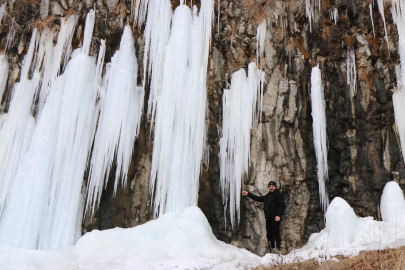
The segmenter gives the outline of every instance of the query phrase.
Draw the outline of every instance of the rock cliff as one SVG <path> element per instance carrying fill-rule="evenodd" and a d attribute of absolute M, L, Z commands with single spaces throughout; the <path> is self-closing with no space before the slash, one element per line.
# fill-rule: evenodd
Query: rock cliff
<path fill-rule="evenodd" d="M 222 121 L 222 93 L 229 83 L 232 73 L 256 61 L 256 29 L 265 18 L 267 25 L 264 54 L 259 64 L 266 73 L 262 120 L 251 131 L 251 163 L 249 174 L 244 177 L 244 189 L 257 194 L 266 194 L 268 181 L 276 181 L 285 195 L 287 208 L 282 224 L 283 246 L 288 250 L 303 245 L 311 234 L 324 228 L 324 218 L 319 201 L 316 161 L 313 143 L 310 91 L 311 68 L 319 63 L 324 84 L 327 125 L 329 178 L 327 189 L 330 199 L 340 196 L 350 204 L 358 216 L 371 216 L 380 220 L 379 201 L 385 183 L 394 180 L 405 188 L 404 165 L 393 111 L 392 90 L 396 84 L 395 65 L 399 63 L 397 30 L 388 7 L 385 11 L 388 41 L 385 38 L 384 24 L 376 3 L 369 5 L 372 1 L 360 0 L 322 0 L 320 9 L 316 8 L 311 25 L 307 15 L 305 2 L 298 0 L 223 0 L 215 2 L 215 17 L 212 29 L 212 44 L 209 58 L 208 105 L 209 113 L 208 142 L 210 147 L 209 166 L 204 167 L 200 177 L 199 206 L 207 217 L 217 238 L 261 255 L 266 252 L 265 222 L 262 205 L 243 197 L 242 202 L 240 224 L 232 229 L 222 201 L 219 185 L 219 137 Z M 80 46 L 86 13 L 92 8 L 96 8 L 96 23 L 92 49 L 97 50 L 101 38 L 107 40 L 106 63 L 118 48 L 124 24 L 133 24 L 132 0 L 8 0 L 7 14 L 0 28 L 0 48 L 9 55 L 10 75 L 7 88 L 2 100 L 7 112 L 12 87 L 19 75 L 20 64 L 26 51 L 33 27 L 52 27 L 57 30 L 59 18 L 77 12 L 80 18 L 73 42 L 74 47 Z M 95 229 L 136 226 L 151 220 L 149 184 L 153 133 L 145 112 L 139 138 L 136 143 L 127 186 L 121 188 L 113 197 L 113 183 L 107 186 L 97 212 L 93 218 L 86 217 L 83 226 L 83 233 Z M 355 54 L 357 78 L 354 86 L 347 83 L 347 56 L 352 49 Z M 138 66 L 143 66 L 143 29 L 136 26 L 133 30 L 136 43 Z M 142 83 L 143 71 L 140 67 L 137 82 Z M 180 4 L 178 0 L 172 0 L 173 8 Z M 15 36 L 7 47 L 7 37 L 12 37 Z M 192 3 L 200 5 L 198 0 Z"/>

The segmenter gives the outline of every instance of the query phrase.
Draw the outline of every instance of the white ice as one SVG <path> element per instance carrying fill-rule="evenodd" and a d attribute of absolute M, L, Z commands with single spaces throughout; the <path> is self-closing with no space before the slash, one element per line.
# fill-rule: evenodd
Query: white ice
<path fill-rule="evenodd" d="M 231 86 L 229 90 L 224 90 L 223 101 L 222 136 L 220 140 L 220 183 L 225 209 L 229 204 L 229 210 L 232 227 L 235 225 L 235 219 L 239 222 L 240 208 L 240 198 L 244 173 L 248 174 L 250 162 L 250 142 L 252 125 L 257 124 L 261 105 L 264 76 L 264 72 L 258 70 L 254 63 L 250 63 L 248 69 L 248 76 L 243 68 L 232 74 L 231 82 Z"/>
<path fill-rule="evenodd" d="M 7 3 L 6 2 L 4 3 L 0 6 L 0 25 L 2 25 L 2 22 L 5 16 L 6 12 L 6 7 Z"/>
<path fill-rule="evenodd" d="M 167 212 L 174 212 L 178 213 L 189 206 L 197 205 L 198 195 L 199 175 L 206 148 L 206 124 L 207 93 L 206 88 L 208 59 L 211 37 L 211 27 L 213 12 L 213 0 L 201 1 L 200 12 L 197 16 L 197 7 L 193 7 L 193 13 L 184 3 L 177 7 L 173 15 L 172 24 L 169 38 L 164 51 L 162 66 L 162 77 L 158 93 L 153 97 L 156 101 L 149 102 L 149 105 L 156 104 L 156 111 L 154 131 L 154 143 L 150 184 L 154 202 L 153 208 L 155 215 Z"/>
<path fill-rule="evenodd" d="M 137 87 L 137 75 L 138 69 L 133 36 L 129 26 L 125 26 L 119 49 L 112 58 L 112 64 L 109 70 L 106 94 L 100 98 L 101 110 L 93 150 L 90 168 L 90 175 L 88 185 L 88 190 L 87 207 L 91 206 L 92 212 L 99 203 L 104 183 L 107 182 L 114 159 L 116 159 L 117 167 L 114 186 L 116 190 L 120 178 L 121 184 L 125 186 L 135 140 L 138 135 L 140 122 L 143 108 L 144 92 L 142 87 Z"/>
<path fill-rule="evenodd" d="M 335 26 L 339 18 L 339 14 L 337 8 L 335 7 L 334 9 L 330 9 L 329 12 L 329 17 L 332 22 L 333 20 L 335 24 Z"/>
<path fill-rule="evenodd" d="M 305 260 L 315 259 L 321 262 L 339 255 L 342 256 L 357 256 L 361 251 L 368 250 L 379 250 L 389 248 L 396 248 L 400 246 L 405 246 L 405 217 L 398 215 L 397 218 L 398 222 L 394 224 L 390 222 L 373 220 L 373 217 L 357 218 L 350 207 L 343 199 L 335 198 L 327 210 L 331 215 L 326 214 L 326 220 L 327 224 L 326 228 L 319 233 L 315 233 L 310 236 L 307 245 L 299 249 L 295 249 L 286 255 L 282 256 L 271 254 L 267 254 L 262 258 L 261 263 L 266 266 L 270 264 L 274 265 L 295 262 L 301 262 Z M 394 204 L 403 199 L 402 191 L 399 186 L 390 182 L 386 184 L 385 193 L 387 189 L 388 194 L 401 197 Z M 381 211 L 383 212 L 384 204 L 389 204 L 392 202 L 385 202 L 381 201 Z M 331 208 L 333 212 L 329 212 Z"/>
<path fill-rule="evenodd" d="M 373 14 L 372 10 L 373 0 L 372 3 L 369 4 L 370 16 L 370 18 L 372 23 L 373 35 L 375 39 L 375 32 L 374 27 Z"/>
<path fill-rule="evenodd" d="M 142 29 L 141 28 L 143 24 L 144 23 L 148 8 L 148 4 L 149 0 L 131 0 L 132 8 L 134 16 L 134 25 L 138 25 L 138 29 Z M 160 2 L 160 0 L 151 0 L 151 2 Z"/>
<path fill-rule="evenodd" d="M 101 231 L 95 230 L 82 236 L 75 245 L 54 251 L 40 251 L 20 249 L 9 247 L 0 247 L 0 258 L 2 269 L 12 270 L 67 269 L 87 270 L 104 269 L 119 269 L 123 270 L 136 269 L 244 269 L 257 266 L 261 258 L 243 249 L 239 249 L 216 239 L 206 218 L 198 207 L 188 207 L 180 214 L 170 213 L 163 214 L 160 218 L 132 228 L 118 228 Z"/>
<path fill-rule="evenodd" d="M 315 16 L 316 7 L 317 1 L 315 0 L 305 0 L 305 3 L 306 15 L 309 21 L 310 27 L 310 32 L 312 32 L 312 24 L 314 20 Z M 319 12 L 320 14 L 321 5 L 320 1 L 318 1 L 318 4 Z"/>
<path fill-rule="evenodd" d="M 64 74 L 55 79 L 29 145 L 15 173 L 15 183 L 7 193 L 7 199 L 0 220 L 0 246 L 10 245 L 17 248 L 44 249 L 55 249 L 73 244 L 78 225 L 80 228 L 82 217 L 77 215 L 82 211 L 82 183 L 89 153 L 94 135 L 96 112 L 96 96 L 93 89 L 93 85 L 96 67 L 94 58 L 84 54 L 87 50 L 82 48 L 75 51 L 65 70 Z M 91 39 L 91 32 L 85 30 L 84 40 Z M 1 132 L 7 133 L 7 121 Z M 11 119 L 11 105 L 7 120 Z M 31 96 L 29 104 L 31 109 L 32 100 Z M 20 81 L 18 85 L 23 85 L 24 81 Z M 86 23 L 86 28 L 92 26 Z M 87 23 L 95 23 L 91 20 Z"/>
<path fill-rule="evenodd" d="M 312 109 L 314 145 L 317 162 L 317 172 L 319 187 L 319 192 L 321 207 L 325 212 L 329 204 L 329 200 L 327 192 L 325 183 L 328 178 L 328 170 L 327 155 L 328 151 L 327 146 L 326 119 L 325 106 L 323 82 L 322 81 L 321 71 L 318 66 L 312 68 L 311 77 L 311 103 Z"/>
<path fill-rule="evenodd" d="M 378 7 L 383 21 L 385 33 L 385 38 L 387 43 L 388 53 L 390 53 L 389 45 L 388 40 L 386 24 L 385 16 L 384 11 L 384 0 L 377 0 Z M 399 0 L 391 0 L 391 2 L 395 2 Z"/>
<path fill-rule="evenodd" d="M 355 53 L 354 49 L 349 50 L 351 51 L 347 50 L 346 68 L 347 72 L 347 85 L 351 86 L 350 87 L 350 90 L 353 96 L 356 94 L 357 88 L 356 69 L 356 62 Z"/>
<path fill-rule="evenodd" d="M 266 20 L 263 20 L 259 26 L 257 28 L 257 32 L 256 36 L 257 40 L 256 45 L 256 53 L 257 57 L 256 62 L 256 64 L 258 67 L 260 62 L 260 68 L 262 68 L 261 63 L 264 57 L 264 44 L 266 37 L 266 30 L 267 25 Z"/>
<path fill-rule="evenodd" d="M 383 193 L 381 197 L 381 216 L 384 221 L 391 224 L 395 226 L 399 224 L 405 217 L 405 202 L 403 193 L 398 183 L 391 181 L 386 184 L 384 188 Z"/>
<path fill-rule="evenodd" d="M 1 101 L 6 88 L 7 80 L 8 82 L 9 69 L 8 58 L 6 55 L 2 54 L 1 56 L 0 54 L 0 104 L 1 106 Z"/>

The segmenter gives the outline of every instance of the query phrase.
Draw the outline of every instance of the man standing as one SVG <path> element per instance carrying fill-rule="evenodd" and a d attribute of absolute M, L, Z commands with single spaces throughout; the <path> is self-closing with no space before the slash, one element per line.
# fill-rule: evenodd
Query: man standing
<path fill-rule="evenodd" d="M 253 194 L 246 191 L 242 191 L 242 195 L 247 196 L 256 201 L 260 202 L 264 202 L 264 211 L 266 220 L 266 224 L 267 238 L 270 246 L 273 253 L 279 253 L 281 245 L 280 226 L 280 221 L 284 213 L 285 207 L 284 196 L 279 189 L 276 189 L 276 182 L 272 181 L 268 183 L 269 193 L 263 196 L 257 196 Z"/>

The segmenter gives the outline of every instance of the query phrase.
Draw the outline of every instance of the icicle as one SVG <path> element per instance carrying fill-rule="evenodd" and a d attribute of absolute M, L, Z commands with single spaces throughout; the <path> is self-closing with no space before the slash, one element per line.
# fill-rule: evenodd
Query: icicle
<path fill-rule="evenodd" d="M 306 6 L 306 15 L 309 21 L 310 27 L 310 32 L 312 32 L 312 23 L 314 19 L 314 10 L 315 10 L 313 2 L 310 1 L 312 0 L 305 0 Z"/>
<path fill-rule="evenodd" d="M 14 181 L 21 154 L 27 150 L 22 148 L 25 141 L 29 140 L 26 130 L 27 124 L 31 116 L 30 112 L 36 88 L 29 79 L 29 71 L 34 55 L 37 40 L 39 35 L 36 29 L 34 29 L 27 54 L 24 58 L 21 70 L 20 82 L 14 85 L 13 94 L 7 117 L 0 134 L 0 216 L 6 200 L 8 192 Z"/>
<path fill-rule="evenodd" d="M 8 80 L 9 68 L 8 59 L 6 55 L 0 55 L 0 105 L 1 103 L 2 97 L 6 88 L 7 80 Z"/>
<path fill-rule="evenodd" d="M 333 20 L 335 24 L 335 26 L 339 18 L 339 16 L 337 8 L 333 8 L 335 9 L 330 9 L 329 12 L 329 17 L 332 22 Z"/>
<path fill-rule="evenodd" d="M 186 5 L 180 5 L 174 12 L 170 36 L 164 53 L 163 72 L 162 80 L 159 91 L 155 97 L 156 109 L 154 143 L 151 176 L 151 192 L 154 196 L 154 214 L 162 214 L 169 211 L 180 212 L 187 206 L 197 205 L 198 195 L 198 182 L 201 165 L 206 147 L 206 112 L 207 105 L 206 86 L 208 59 L 211 37 L 211 26 L 214 6 L 212 0 L 201 1 L 200 13 L 197 17 L 197 7 L 193 9 L 193 18 L 190 10 Z"/>
<path fill-rule="evenodd" d="M 40 116 L 27 150 L 18 167 L 14 184 L 8 193 L 8 199 L 0 219 L 0 245 L 10 245 L 19 248 L 57 249 L 74 243 L 76 232 L 81 223 L 82 218 L 78 216 L 82 208 L 82 185 L 88 157 L 94 135 L 95 123 L 97 115 L 96 98 L 93 85 L 96 67 L 95 58 L 83 54 L 81 49 L 77 49 L 72 55 L 64 73 L 53 81 L 51 90 Z M 91 31 L 84 31 L 90 35 Z M 35 122 L 31 115 L 31 122 Z M 94 26 L 86 25 L 86 28 Z"/>
<path fill-rule="evenodd" d="M 109 77 L 106 95 L 102 100 L 101 112 L 94 144 L 94 148 L 90 168 L 90 176 L 88 184 L 88 192 L 87 209 L 91 206 L 92 212 L 99 203 L 104 182 L 107 182 L 110 170 L 115 157 L 117 161 L 117 168 L 115 177 L 114 192 L 115 193 L 120 176 L 122 177 L 121 184 L 125 187 L 127 174 L 132 156 L 132 151 L 135 140 L 138 135 L 143 106 L 144 90 L 136 86 L 138 68 L 135 53 L 134 40 L 129 26 L 125 26 L 119 50 L 114 56 L 112 60 L 112 65 L 109 71 Z"/>
<path fill-rule="evenodd" d="M 95 18 L 95 14 L 94 10 L 90 10 L 86 17 L 86 20 L 84 34 L 82 52 L 82 54 L 87 55 L 89 55 L 90 45 L 91 45 L 92 35 L 94 28 Z"/>
<path fill-rule="evenodd" d="M 402 190 L 397 182 L 392 181 L 387 183 L 386 182 L 381 199 L 381 214 L 383 221 L 396 225 L 399 225 L 401 218 L 405 217 L 405 201 L 404 196 Z"/>
<path fill-rule="evenodd" d="M 355 56 L 354 49 L 349 50 L 347 52 L 347 65 L 346 70 L 347 68 L 347 85 L 350 85 L 350 88 L 353 94 L 356 94 L 357 90 L 356 70 Z"/>
<path fill-rule="evenodd" d="M 63 18 L 61 20 L 61 27 L 58 35 L 57 44 L 53 48 L 53 41 L 54 33 L 50 31 L 46 34 L 48 35 L 46 43 L 46 54 L 44 64 L 44 72 L 40 94 L 38 104 L 38 118 L 43 107 L 50 90 L 53 82 L 58 75 L 61 71 L 60 69 L 61 65 L 66 65 L 71 49 L 71 43 L 74 31 L 77 23 L 78 17 L 75 13 L 69 17 L 68 21 Z"/>
<path fill-rule="evenodd" d="M 262 100 L 262 92 L 264 77 L 264 72 L 258 70 L 254 63 L 249 63 L 248 78 L 244 69 L 239 70 L 232 75 L 230 90 L 225 90 L 223 96 L 223 110 L 222 137 L 220 141 L 220 184 L 225 207 L 227 207 L 229 198 L 229 210 L 232 227 L 235 225 L 235 218 L 239 223 L 240 209 L 240 197 L 243 181 L 243 174 L 249 172 L 250 150 L 250 141 L 252 125 L 257 122 L 258 117 L 261 113 L 257 109 Z"/>
<path fill-rule="evenodd" d="M 134 13 L 134 26 L 137 25 L 138 25 L 139 30 L 143 24 L 144 23 L 147 12 L 148 6 L 148 2 L 149 0 L 132 0 L 132 9 Z M 153 2 L 161 2 L 161 0 L 151 0 Z"/>
<path fill-rule="evenodd" d="M 49 4 L 49 0 L 41 0 L 40 9 L 40 11 L 41 19 L 45 21 L 46 20 L 48 16 Z"/>
<path fill-rule="evenodd" d="M 386 25 L 385 17 L 384 12 L 384 0 L 377 0 L 378 7 L 383 21 L 385 33 L 385 38 L 387 43 L 388 53 L 389 55 L 390 53 L 390 52 L 388 40 Z"/>
<path fill-rule="evenodd" d="M 317 160 L 317 172 L 319 185 L 319 189 L 320 201 L 323 211 L 327 211 L 326 210 L 329 204 L 329 200 L 327 192 L 325 183 L 328 178 L 327 148 L 326 120 L 325 109 L 324 90 L 321 76 L 321 72 L 318 66 L 312 68 L 311 79 L 311 103 L 312 107 L 313 127 L 314 144 L 315 152 Z"/>
<path fill-rule="evenodd" d="M 144 77 L 143 84 L 144 88 L 147 81 L 147 73 L 151 78 L 149 99 L 148 102 L 148 118 L 151 118 L 151 122 L 153 123 L 155 114 L 158 92 L 161 86 L 163 71 L 163 64 L 164 50 L 165 50 L 170 31 L 170 24 L 172 17 L 171 0 L 152 0 L 149 4 L 148 15 L 144 33 L 145 37 Z M 149 75 L 153 73 L 153 76 Z"/>
<path fill-rule="evenodd" d="M 264 57 L 264 44 L 266 36 L 266 29 L 267 23 L 266 25 L 266 20 L 262 20 L 264 21 L 259 25 L 257 29 L 257 33 L 256 38 L 257 38 L 256 49 L 257 58 L 256 65 L 259 66 L 259 59 L 260 61 L 260 68 L 262 68 L 261 66 L 261 62 Z"/>
<path fill-rule="evenodd" d="M 6 8 L 6 3 L 3 3 L 0 7 L 0 25 L 2 25 L 2 23 L 4 16 L 6 12 L 5 10 Z"/>
<path fill-rule="evenodd" d="M 370 18 L 372 23 L 373 35 L 375 39 L 374 23 L 373 20 L 372 6 L 372 3 L 370 3 L 369 6 L 370 14 Z"/>
<path fill-rule="evenodd" d="M 332 248 L 341 248 L 348 244 L 352 243 L 354 238 L 357 226 L 358 219 L 352 208 L 350 206 L 345 200 L 339 197 L 335 197 L 329 206 L 325 215 L 326 217 L 326 227 L 328 232 L 329 238 L 330 243 Z"/>

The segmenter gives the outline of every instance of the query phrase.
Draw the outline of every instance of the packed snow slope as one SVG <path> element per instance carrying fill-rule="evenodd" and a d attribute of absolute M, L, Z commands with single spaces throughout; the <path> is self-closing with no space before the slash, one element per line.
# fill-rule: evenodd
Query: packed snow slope
<path fill-rule="evenodd" d="M 45 251 L 21 249 L 15 249 L 9 246 L 0 247 L 0 269 L 7 270 L 58 269 L 62 270 L 75 269 L 168 269 L 230 269 L 245 268 L 260 264 L 260 258 L 244 249 L 240 249 L 217 240 L 213 234 L 207 219 L 198 207 L 188 207 L 180 215 L 170 212 L 165 214 L 156 220 L 129 229 L 117 228 L 101 231 L 96 230 L 82 236 L 75 245 L 53 251 Z"/>

